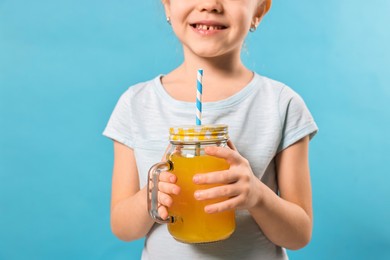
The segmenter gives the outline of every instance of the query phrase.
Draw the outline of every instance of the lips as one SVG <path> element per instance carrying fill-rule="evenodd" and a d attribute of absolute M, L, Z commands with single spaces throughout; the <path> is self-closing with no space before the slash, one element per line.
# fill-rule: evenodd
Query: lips
<path fill-rule="evenodd" d="M 194 28 L 194 29 L 204 31 L 212 31 L 223 30 L 227 28 L 228 27 L 224 25 L 219 23 L 208 21 L 204 21 L 206 22 L 198 22 L 189 24 Z"/>

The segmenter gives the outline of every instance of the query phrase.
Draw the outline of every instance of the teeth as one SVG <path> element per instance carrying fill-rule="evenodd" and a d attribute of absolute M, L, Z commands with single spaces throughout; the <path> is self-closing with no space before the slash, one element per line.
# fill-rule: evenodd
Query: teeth
<path fill-rule="evenodd" d="M 197 29 L 202 30 L 218 30 L 222 29 L 222 26 L 211 26 L 213 25 L 208 26 L 208 25 L 197 24 L 196 27 Z"/>

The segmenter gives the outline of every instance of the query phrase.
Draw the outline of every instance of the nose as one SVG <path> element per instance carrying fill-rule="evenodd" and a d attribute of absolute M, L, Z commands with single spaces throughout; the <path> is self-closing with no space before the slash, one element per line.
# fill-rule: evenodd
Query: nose
<path fill-rule="evenodd" d="M 220 1 L 221 0 L 200 0 L 198 4 L 198 10 L 202 12 L 218 13 L 222 13 L 223 9 L 223 7 Z"/>

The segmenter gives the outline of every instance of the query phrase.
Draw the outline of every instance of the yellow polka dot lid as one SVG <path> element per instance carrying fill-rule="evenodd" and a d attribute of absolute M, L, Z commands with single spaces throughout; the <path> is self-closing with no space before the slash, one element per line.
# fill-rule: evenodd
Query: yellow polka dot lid
<path fill-rule="evenodd" d="M 217 125 L 193 125 L 172 127 L 169 129 L 170 137 L 170 142 L 212 142 L 219 141 L 228 140 L 229 136 L 228 135 L 228 126 L 224 124 L 219 124 Z"/>

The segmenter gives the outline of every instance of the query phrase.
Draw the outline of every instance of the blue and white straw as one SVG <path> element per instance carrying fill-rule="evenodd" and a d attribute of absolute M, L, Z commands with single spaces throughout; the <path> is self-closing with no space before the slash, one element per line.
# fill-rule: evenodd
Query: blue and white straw
<path fill-rule="evenodd" d="M 201 125 L 202 109 L 202 84 L 203 70 L 201 69 L 199 69 L 197 73 L 197 88 L 196 105 L 197 109 L 196 114 L 196 125 Z"/>

